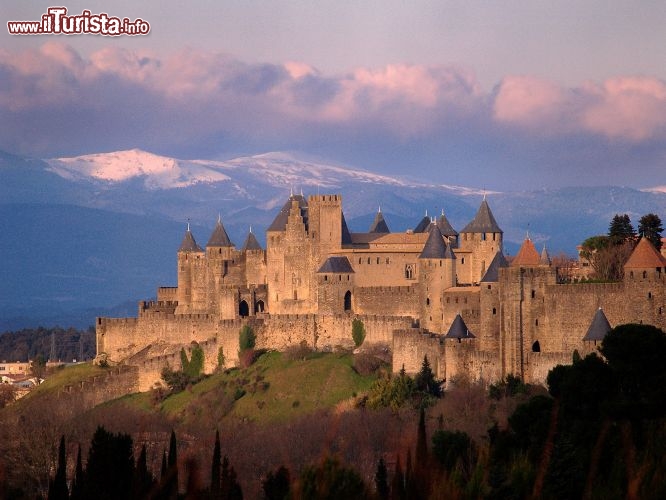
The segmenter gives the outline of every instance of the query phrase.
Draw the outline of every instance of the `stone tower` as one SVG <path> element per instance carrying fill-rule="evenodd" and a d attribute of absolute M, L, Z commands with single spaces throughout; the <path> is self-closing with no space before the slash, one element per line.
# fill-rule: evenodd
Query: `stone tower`
<path fill-rule="evenodd" d="M 204 252 L 196 242 L 193 236 L 188 222 L 188 226 L 177 254 L 177 262 L 178 268 L 177 272 L 178 286 L 177 296 L 178 304 L 176 311 L 179 315 L 191 312 L 193 308 L 193 288 L 195 284 L 194 280 L 197 270 L 194 265 L 195 261 L 200 260 L 204 256 Z"/>
<path fill-rule="evenodd" d="M 472 284 L 479 283 L 495 255 L 498 251 L 503 252 L 503 232 L 498 225 L 484 196 L 484 198 L 473 220 L 461 230 L 458 244 L 461 251 L 465 253 L 465 262 L 462 261 L 462 252 L 457 272 L 459 282 L 463 284 Z"/>
<path fill-rule="evenodd" d="M 429 236 L 419 257 L 419 273 L 421 316 L 421 326 L 432 331 L 442 331 L 444 319 L 443 291 L 455 285 L 455 256 L 450 247 L 445 241 L 436 223 L 431 223 L 429 230 Z"/>

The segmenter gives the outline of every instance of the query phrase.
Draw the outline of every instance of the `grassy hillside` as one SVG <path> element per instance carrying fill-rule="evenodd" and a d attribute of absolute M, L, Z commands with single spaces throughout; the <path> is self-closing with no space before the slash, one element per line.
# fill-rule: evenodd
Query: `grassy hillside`
<path fill-rule="evenodd" d="M 156 410 L 173 420 L 183 423 L 213 423 L 227 417 L 234 420 L 261 424 L 282 422 L 323 409 L 332 408 L 367 390 L 375 379 L 376 375 L 362 376 L 353 369 L 353 357 L 348 354 L 320 353 L 309 355 L 306 359 L 292 360 L 278 352 L 270 352 L 263 355 L 250 367 L 243 369 L 234 368 L 208 377 L 184 391 L 167 397 L 159 403 L 155 403 L 155 394 L 147 393 L 130 395 L 117 403 L 144 410 Z"/>

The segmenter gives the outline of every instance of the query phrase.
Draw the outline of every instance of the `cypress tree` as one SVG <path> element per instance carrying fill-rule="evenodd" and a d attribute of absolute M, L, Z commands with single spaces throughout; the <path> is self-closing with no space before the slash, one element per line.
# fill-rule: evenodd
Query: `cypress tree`
<path fill-rule="evenodd" d="M 161 465 L 160 480 L 164 482 L 167 472 L 167 461 L 166 450 L 163 450 L 163 453 Z"/>
<path fill-rule="evenodd" d="M 141 499 L 146 498 L 149 494 L 154 482 L 154 479 L 147 466 L 147 454 L 146 445 L 143 444 L 137 464 L 136 463 L 133 491 L 134 498 Z"/>
<path fill-rule="evenodd" d="M 290 475 L 288 470 L 285 466 L 280 466 L 274 475 L 273 472 L 269 472 L 266 480 L 262 482 L 262 486 L 266 500 L 283 500 L 288 498 L 290 489 Z"/>
<path fill-rule="evenodd" d="M 425 419 L 425 411 L 423 407 L 421 407 L 420 412 L 417 435 L 416 454 L 416 464 L 418 468 L 423 468 L 427 466 L 427 441 Z"/>
<path fill-rule="evenodd" d="M 85 482 L 85 478 L 82 464 L 81 447 L 79 443 L 76 464 L 75 474 L 74 479 L 72 483 L 71 500 L 81 500 L 84 498 Z"/>
<path fill-rule="evenodd" d="M 237 476 L 235 471 L 232 466 L 229 473 L 229 494 L 227 498 L 230 500 L 242 500 L 243 498 L 242 490 L 239 483 L 237 481 Z"/>
<path fill-rule="evenodd" d="M 231 489 L 230 478 L 229 465 L 229 461 L 226 455 L 223 457 L 221 473 L 220 488 L 221 498 L 227 499 L 229 497 Z"/>
<path fill-rule="evenodd" d="M 179 483 L 177 457 L 177 444 L 175 432 L 173 429 L 170 436 L 169 451 L 167 459 L 167 482 L 166 491 L 168 499 L 177 498 L 178 496 L 178 489 Z"/>
<path fill-rule="evenodd" d="M 376 491 L 377 495 L 380 500 L 388 500 L 389 496 L 388 475 L 387 469 L 383 458 L 380 458 L 375 476 L 375 483 Z"/>
<path fill-rule="evenodd" d="M 214 448 L 212 461 L 211 480 L 211 487 L 210 485 L 211 496 L 213 499 L 217 499 L 221 497 L 220 484 L 221 451 L 220 446 L 219 431 L 216 431 L 215 443 Z"/>
<path fill-rule="evenodd" d="M 402 500 L 406 498 L 405 481 L 405 477 L 402 470 L 400 455 L 398 455 L 396 463 L 396 467 L 391 485 L 390 496 L 391 500 Z"/>
<path fill-rule="evenodd" d="M 66 472 L 66 457 L 65 440 L 63 435 L 60 440 L 58 458 L 58 464 L 55 477 L 52 483 L 50 482 L 48 494 L 48 500 L 68 500 L 69 496 L 69 492 L 67 487 Z"/>

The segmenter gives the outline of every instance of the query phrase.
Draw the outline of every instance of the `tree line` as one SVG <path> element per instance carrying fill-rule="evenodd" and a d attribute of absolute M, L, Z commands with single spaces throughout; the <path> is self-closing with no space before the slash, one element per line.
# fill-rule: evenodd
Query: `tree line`
<path fill-rule="evenodd" d="M 659 216 L 653 213 L 649 213 L 640 218 L 637 232 L 634 228 L 628 214 L 616 214 L 610 222 L 607 234 L 594 236 L 586 239 L 582 244 L 581 255 L 589 261 L 595 273 L 595 278 L 604 281 L 617 281 L 624 278 L 624 265 L 628 260 L 640 237 L 648 239 L 659 252 L 662 246 L 661 237 L 663 230 L 662 222 Z"/>
<path fill-rule="evenodd" d="M 79 330 L 71 327 L 66 329 L 57 326 L 50 328 L 43 327 L 33 328 L 28 328 L 16 331 L 8 331 L 0 334 L 0 360 L 8 362 L 26 362 L 40 356 L 45 360 L 69 362 L 75 360 L 80 361 L 93 359 L 96 353 L 95 338 L 95 330 L 93 326 L 85 330 Z M 50 360 L 52 347 L 55 351 L 55 358 Z"/>

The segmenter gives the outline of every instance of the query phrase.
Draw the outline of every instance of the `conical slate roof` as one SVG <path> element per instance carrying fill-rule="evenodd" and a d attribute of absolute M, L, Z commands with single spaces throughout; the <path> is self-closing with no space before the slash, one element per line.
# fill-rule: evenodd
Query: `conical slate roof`
<path fill-rule="evenodd" d="M 180 247 L 178 251 L 181 252 L 199 252 L 203 251 L 198 245 L 195 240 L 191 232 L 188 223 L 188 227 L 186 231 Z"/>
<path fill-rule="evenodd" d="M 468 329 L 460 314 L 457 314 L 448 331 L 444 338 L 464 339 L 475 338 L 475 336 Z"/>
<path fill-rule="evenodd" d="M 420 221 L 414 229 L 413 232 L 416 233 L 422 233 L 429 229 L 431 223 L 431 219 L 427 216 L 427 210 L 425 215 Z"/>
<path fill-rule="evenodd" d="M 347 257 L 345 256 L 332 256 L 327 258 L 327 259 L 317 272 L 320 273 L 355 273 Z"/>
<path fill-rule="evenodd" d="M 221 221 L 221 218 L 218 218 L 216 225 L 207 244 L 207 247 L 232 247 L 234 246 L 229 237 Z"/>
<path fill-rule="evenodd" d="M 499 227 L 493 215 L 487 202 L 484 198 L 473 220 L 463 228 L 461 232 L 466 233 L 504 233 Z"/>
<path fill-rule="evenodd" d="M 443 209 L 441 214 L 437 220 L 437 224 L 443 236 L 458 236 L 459 233 L 452 227 L 445 215 Z"/>
<path fill-rule="evenodd" d="M 419 257 L 419 259 L 442 259 L 451 258 L 451 256 L 447 257 L 447 246 L 437 225 L 433 223 L 429 232 L 429 236 Z"/>
<path fill-rule="evenodd" d="M 250 231 L 247 236 L 242 248 L 243 251 L 252 250 L 262 250 L 262 248 L 258 241 L 254 235 L 251 230 Z"/>
<path fill-rule="evenodd" d="M 380 210 L 379 210 L 376 215 L 374 220 L 369 230 L 369 233 L 390 233 L 389 229 Z"/>
<path fill-rule="evenodd" d="M 307 200 L 301 195 L 291 195 L 271 224 L 267 230 L 268 231 L 285 231 L 291 207 L 291 203 L 295 200 L 298 201 L 299 207 L 301 210 L 301 215 L 306 225 L 307 225 Z"/>
<path fill-rule="evenodd" d="M 631 269 L 635 269 L 658 268 L 666 266 L 666 261 L 647 238 L 642 237 L 629 258 L 624 267 Z"/>
<path fill-rule="evenodd" d="M 529 237 L 524 240 L 524 241 L 519 251 L 511 263 L 511 266 L 515 267 L 522 266 L 536 266 L 540 265 L 541 257 Z"/>
<path fill-rule="evenodd" d="M 546 248 L 545 243 L 542 250 L 542 251 L 540 255 L 540 263 L 541 265 L 550 266 L 552 262 L 551 261 L 550 257 Z"/>
<path fill-rule="evenodd" d="M 353 244 L 351 234 L 348 228 L 344 214 L 345 213 L 341 213 L 341 241 L 342 245 L 349 245 Z"/>
<path fill-rule="evenodd" d="M 611 326 L 601 308 L 596 311 L 595 315 L 587 332 L 583 339 L 585 341 L 599 341 L 603 340 L 607 333 L 611 330 Z"/>
<path fill-rule="evenodd" d="M 499 282 L 499 269 L 502 268 L 508 267 L 508 262 L 500 250 L 495 255 L 481 281 L 482 282 Z"/>

